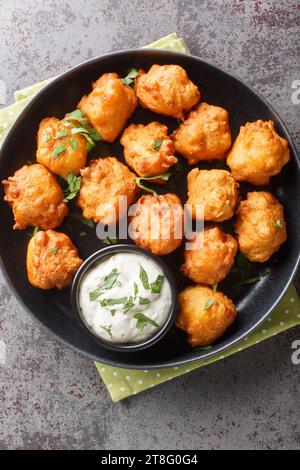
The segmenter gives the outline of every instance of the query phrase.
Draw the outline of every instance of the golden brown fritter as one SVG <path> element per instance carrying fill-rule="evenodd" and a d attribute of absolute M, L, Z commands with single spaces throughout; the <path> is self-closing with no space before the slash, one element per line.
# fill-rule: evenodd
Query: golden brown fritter
<path fill-rule="evenodd" d="M 238 244 L 234 237 L 228 234 L 223 233 L 219 227 L 208 227 L 202 232 L 198 232 L 193 241 L 189 241 L 189 249 L 184 250 L 184 256 L 185 262 L 181 268 L 185 276 L 197 283 L 212 285 L 221 282 L 228 274 L 234 263 L 234 259 L 238 249 Z"/>
<path fill-rule="evenodd" d="M 190 166 L 204 160 L 224 160 L 227 151 L 231 145 L 231 135 L 228 120 L 228 112 L 224 109 L 220 107 L 207 104 L 203 102 L 194 110 L 190 114 L 187 120 L 182 123 L 176 131 L 172 135 L 174 142 L 175 150 L 186 158 Z"/>
<path fill-rule="evenodd" d="M 290 153 L 287 140 L 279 136 L 275 129 L 273 121 L 265 121 L 259 120 L 255 122 L 248 123 L 240 128 L 240 132 L 234 144 L 227 157 L 227 163 L 235 179 L 239 181 L 246 181 L 255 185 L 268 185 L 271 176 L 279 174 L 283 167 L 290 159 Z"/>
<path fill-rule="evenodd" d="M 184 113 L 188 112 L 200 99 L 200 93 L 198 88 L 189 78 L 185 70 L 181 67 L 177 65 L 158 65 L 154 64 L 146 74 L 142 69 L 139 73 L 135 81 L 135 88 L 140 104 L 144 107 L 156 113 L 171 116 L 180 119 L 184 119 Z"/>
<path fill-rule="evenodd" d="M 144 195 L 138 200 L 135 214 L 132 218 L 130 225 L 130 237 L 134 240 L 135 244 L 158 255 L 165 255 L 170 253 L 181 245 L 183 236 L 183 208 L 180 199 L 174 194 L 165 194 L 157 197 L 150 195 Z"/>
<path fill-rule="evenodd" d="M 64 195 L 62 190 L 56 179 L 49 170 L 42 165 L 38 164 L 29 166 L 25 165 L 12 176 L 2 182 L 3 183 L 5 195 L 4 200 L 8 202 L 12 208 L 15 220 L 14 229 L 24 229 L 29 226 L 37 226 L 45 230 L 58 227 L 68 213 L 68 206 L 63 202 Z"/>
<path fill-rule="evenodd" d="M 37 232 L 32 238 L 29 243 L 27 253 L 27 272 L 29 282 L 35 287 L 42 289 L 49 289 L 56 288 L 61 289 L 70 285 L 77 270 L 83 262 L 78 255 L 77 250 L 67 235 L 51 230 Z"/>
<path fill-rule="evenodd" d="M 127 166 L 118 161 L 115 157 L 108 157 L 91 161 L 88 167 L 81 170 L 81 186 L 77 202 L 78 206 L 82 209 L 84 218 L 109 225 L 120 219 L 124 215 L 124 211 L 129 207 L 138 195 L 139 189 L 136 184 L 136 175 L 129 170 Z M 127 197 L 124 209 L 120 203 L 120 198 Z"/>
<path fill-rule="evenodd" d="M 176 326 L 184 330 L 188 335 L 188 342 L 193 347 L 209 345 L 217 340 L 235 320 L 237 313 L 236 308 L 232 301 L 221 292 L 214 292 L 211 288 L 200 285 L 188 287 L 180 293 L 179 298 L 180 309 L 176 321 Z"/>
<path fill-rule="evenodd" d="M 71 128 L 66 127 L 61 120 L 54 118 L 46 118 L 41 121 L 37 138 L 37 161 L 45 166 L 54 173 L 61 176 L 66 179 L 69 172 L 72 172 L 78 174 L 80 169 L 85 166 L 88 152 L 86 139 L 81 134 L 71 134 Z"/>
<path fill-rule="evenodd" d="M 102 140 L 113 142 L 124 128 L 127 121 L 134 111 L 137 105 L 137 99 L 134 90 L 128 85 L 123 84 L 119 76 L 115 73 L 105 73 L 93 85 L 93 91 L 88 95 L 82 98 L 78 106 L 86 115 L 93 126 L 98 132 Z"/>
<path fill-rule="evenodd" d="M 188 187 L 188 197 L 187 204 L 191 206 L 187 208 L 192 214 L 192 219 L 201 218 L 201 208 L 203 208 L 204 214 L 204 220 L 209 221 L 221 222 L 229 219 L 233 216 L 239 199 L 238 190 L 238 185 L 232 176 L 229 171 L 216 169 L 210 170 L 201 170 L 195 168 L 189 172 L 187 177 Z M 199 208 L 198 218 L 196 217 L 197 207 Z"/>
<path fill-rule="evenodd" d="M 236 214 L 237 218 L 235 225 L 235 231 L 237 235 L 240 250 L 250 261 L 257 262 L 264 262 L 268 260 L 274 252 L 278 251 L 281 244 L 284 243 L 287 237 L 286 226 L 284 218 L 283 207 L 275 197 L 271 193 L 265 192 L 251 192 L 247 194 L 247 199 L 240 203 Z"/>
<path fill-rule="evenodd" d="M 168 134 L 168 128 L 157 122 L 152 122 L 145 126 L 141 124 L 131 124 L 124 132 L 120 141 L 124 148 L 124 156 L 127 163 L 137 174 L 143 177 L 151 177 L 166 172 L 171 166 L 177 162 L 177 158 L 174 155 L 174 148 L 173 143 Z"/>

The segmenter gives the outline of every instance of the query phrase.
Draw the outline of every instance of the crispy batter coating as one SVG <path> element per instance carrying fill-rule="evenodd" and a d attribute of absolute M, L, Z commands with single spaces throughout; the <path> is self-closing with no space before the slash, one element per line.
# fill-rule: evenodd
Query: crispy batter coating
<path fill-rule="evenodd" d="M 207 160 L 223 160 L 227 151 L 231 145 L 231 135 L 228 120 L 228 112 L 224 109 L 220 107 L 207 104 L 203 102 L 194 110 L 190 114 L 187 120 L 182 123 L 176 131 L 172 135 L 174 142 L 175 150 L 186 158 L 190 165 L 195 164 L 200 161 Z"/>
<path fill-rule="evenodd" d="M 188 342 L 193 347 L 209 345 L 217 340 L 235 320 L 237 313 L 236 308 L 232 301 L 221 292 L 214 292 L 211 288 L 200 285 L 189 286 L 180 293 L 179 298 L 180 309 L 176 321 L 176 326 L 184 330 L 188 335 Z"/>
<path fill-rule="evenodd" d="M 156 113 L 176 117 L 174 118 L 184 119 L 184 113 L 188 112 L 200 99 L 200 93 L 198 88 L 189 78 L 185 70 L 181 67 L 177 65 L 153 65 L 146 74 L 142 69 L 135 81 L 135 88 L 140 104 L 144 107 Z"/>
<path fill-rule="evenodd" d="M 61 120 L 54 118 L 46 118 L 41 121 L 37 138 L 37 145 L 38 145 L 36 157 L 38 162 L 44 165 L 54 173 L 61 176 L 66 179 L 69 172 L 72 172 L 78 174 L 80 169 L 85 166 L 88 152 L 86 139 L 81 134 L 71 134 L 71 130 L 65 127 Z M 56 156 L 54 152 L 58 149 L 62 149 L 64 146 L 65 150 Z M 58 137 L 61 133 L 62 137 Z"/>
<path fill-rule="evenodd" d="M 123 84 L 119 76 L 115 73 L 105 73 L 93 85 L 93 91 L 88 95 L 83 97 L 79 103 L 78 106 L 87 116 L 100 135 L 102 139 L 109 142 L 113 142 L 124 128 L 127 121 L 134 111 L 137 105 L 137 99 L 134 90 L 128 85 Z"/>
<path fill-rule="evenodd" d="M 275 197 L 270 192 L 251 192 L 247 194 L 247 199 L 240 203 L 236 214 L 237 218 L 235 225 L 235 231 L 237 235 L 240 250 L 250 261 L 257 262 L 264 262 L 268 260 L 274 252 L 278 251 L 281 244 L 284 243 L 287 237 L 286 226 L 284 218 L 283 207 Z"/>
<path fill-rule="evenodd" d="M 8 202 L 11 206 L 13 211 L 15 222 L 14 229 L 24 229 L 29 226 L 37 226 L 45 230 L 58 227 L 68 213 L 68 209 L 67 204 L 63 202 L 64 196 L 63 192 L 55 177 L 50 172 L 47 168 L 40 164 L 35 164 L 30 166 L 25 165 L 12 176 L 2 182 L 3 183 L 5 195 L 4 200 Z"/>
<path fill-rule="evenodd" d="M 204 214 L 204 220 L 209 221 L 221 222 L 229 219 L 233 216 L 239 199 L 238 190 L 238 185 L 232 176 L 229 171 L 216 169 L 210 170 L 201 170 L 195 168 L 189 172 L 187 177 L 188 187 L 188 197 L 187 204 L 191 206 L 187 209 L 192 213 L 192 219 L 201 218 L 201 207 L 203 208 Z M 199 213 L 197 218 L 197 207 L 199 207 Z"/>
<path fill-rule="evenodd" d="M 157 255 L 165 255 L 171 253 L 181 245 L 183 236 L 183 208 L 180 199 L 174 194 L 165 194 L 157 197 L 150 195 L 144 195 L 138 200 L 136 214 L 132 218 L 130 226 L 130 234 L 136 245 L 148 250 Z"/>
<path fill-rule="evenodd" d="M 238 244 L 234 237 L 228 234 L 223 233 L 219 227 L 209 227 L 204 229 L 204 232 L 199 232 L 190 243 L 189 249 L 184 250 L 184 256 L 185 262 L 181 268 L 185 276 L 197 283 L 212 285 L 221 282 L 228 274 L 234 263 L 234 259 L 238 249 Z"/>
<path fill-rule="evenodd" d="M 116 157 L 108 157 L 91 161 L 88 167 L 81 170 L 82 181 L 77 204 L 82 209 L 84 217 L 97 223 L 99 222 L 110 225 L 124 216 L 124 211 L 132 204 L 138 195 L 139 189 L 136 184 L 136 175 L 129 170 L 127 166 L 118 161 Z M 125 206 L 120 205 L 120 198 L 126 196 Z"/>
<path fill-rule="evenodd" d="M 124 148 L 124 156 L 127 163 L 138 175 L 145 177 L 151 177 L 166 172 L 171 166 L 177 162 L 177 158 L 174 155 L 174 148 L 173 143 L 168 134 L 168 128 L 157 122 L 152 122 L 145 126 L 141 124 L 131 124 L 124 132 L 120 141 Z"/>
<path fill-rule="evenodd" d="M 51 230 L 37 232 L 31 239 L 28 245 L 27 256 L 27 271 L 29 282 L 35 287 L 42 289 L 49 289 L 56 288 L 61 289 L 70 285 L 75 273 L 83 262 L 78 255 L 77 250 L 67 235 Z"/>
<path fill-rule="evenodd" d="M 287 140 L 279 136 L 275 129 L 273 121 L 265 121 L 259 120 L 255 122 L 248 123 L 240 128 L 240 132 L 234 144 L 227 157 L 227 163 L 235 179 L 239 181 L 246 181 L 255 185 L 266 185 L 270 182 L 270 177 L 279 174 L 283 167 L 290 159 L 290 153 Z"/>

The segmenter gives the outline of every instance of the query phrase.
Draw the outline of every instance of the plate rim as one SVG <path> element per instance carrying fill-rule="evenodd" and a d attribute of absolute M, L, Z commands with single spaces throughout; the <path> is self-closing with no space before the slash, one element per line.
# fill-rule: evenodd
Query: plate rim
<path fill-rule="evenodd" d="M 279 303 L 289 288 L 300 265 L 300 245 L 298 249 L 298 254 L 288 280 L 284 288 L 273 304 L 260 319 L 245 332 L 238 337 L 228 342 L 226 345 L 217 347 L 213 352 L 200 352 L 196 357 L 188 359 L 168 360 L 162 365 L 156 364 L 148 365 L 122 365 L 117 360 L 111 359 L 100 359 L 93 354 L 88 353 L 67 341 L 43 323 L 31 310 L 21 298 L 6 270 L 2 256 L 0 252 L 0 267 L 6 281 L 15 297 L 24 309 L 26 313 L 40 325 L 44 331 L 48 332 L 62 344 L 85 357 L 99 363 L 100 362 L 115 367 L 133 370 L 151 370 L 166 369 L 188 365 L 204 359 L 210 359 L 219 354 L 225 352 L 224 357 L 226 357 L 226 351 L 235 345 L 239 344 L 243 339 L 255 331 L 269 316 Z M 154 53 L 162 56 L 188 58 L 200 62 L 233 79 L 257 97 L 270 110 L 282 127 L 288 139 L 289 145 L 292 151 L 295 156 L 299 174 L 300 174 L 300 158 L 293 139 L 286 125 L 275 109 L 269 103 L 256 89 L 249 85 L 233 73 L 211 62 L 194 55 L 175 51 L 151 48 L 143 48 L 139 49 L 128 49 L 110 52 L 96 56 L 86 61 L 81 62 L 56 77 L 34 96 L 22 111 L 5 137 L 0 149 L 0 159 L 10 137 L 19 123 L 41 97 L 50 88 L 55 85 L 62 79 L 69 76 L 86 65 L 95 63 L 102 59 L 129 54 L 134 54 L 141 55 L 149 53 Z M 216 360 L 222 359 L 222 356 Z"/>

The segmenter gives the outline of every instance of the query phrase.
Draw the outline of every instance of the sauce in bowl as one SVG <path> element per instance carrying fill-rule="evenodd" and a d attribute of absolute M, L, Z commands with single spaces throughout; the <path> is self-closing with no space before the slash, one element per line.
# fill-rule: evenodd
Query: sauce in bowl
<path fill-rule="evenodd" d="M 138 253 L 130 252 L 123 252 L 110 255 L 95 263 L 84 275 L 79 285 L 78 302 L 82 317 L 88 328 L 97 336 L 106 341 L 114 343 L 137 343 L 152 337 L 167 321 L 172 302 L 172 294 L 170 285 L 160 266 L 151 259 Z"/>

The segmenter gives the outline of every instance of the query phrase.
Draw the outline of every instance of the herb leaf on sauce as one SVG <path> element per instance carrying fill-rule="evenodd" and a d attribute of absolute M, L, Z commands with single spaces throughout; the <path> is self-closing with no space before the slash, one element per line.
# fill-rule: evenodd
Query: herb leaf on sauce
<path fill-rule="evenodd" d="M 144 268 L 140 264 L 140 271 L 139 276 L 143 286 L 146 290 L 150 290 L 150 287 L 147 273 Z"/>
<path fill-rule="evenodd" d="M 103 325 L 98 325 L 111 337 L 109 338 L 113 339 L 112 332 L 111 333 L 111 328 L 106 327 Z"/>
<path fill-rule="evenodd" d="M 114 286 L 116 282 L 119 275 L 119 273 L 116 268 L 114 268 L 109 275 L 105 278 L 103 283 L 95 290 L 89 293 L 90 302 L 91 301 L 93 301 L 97 299 L 104 291 L 109 290 Z"/>
<path fill-rule="evenodd" d="M 150 300 L 146 298 L 142 297 L 139 297 L 139 305 L 145 305 L 150 303 Z"/>
<path fill-rule="evenodd" d="M 68 135 L 68 131 L 64 130 L 64 131 L 59 132 L 55 137 L 56 140 L 67 136 Z"/>
<path fill-rule="evenodd" d="M 125 305 L 124 306 L 124 314 L 126 314 L 134 305 L 134 301 L 132 300 L 134 300 L 132 296 L 128 296 L 130 297 L 128 298 Z"/>
<path fill-rule="evenodd" d="M 162 291 L 161 290 L 164 280 L 164 276 L 162 275 L 158 275 L 154 283 L 151 283 L 151 293 L 158 294 Z"/>
<path fill-rule="evenodd" d="M 134 282 L 134 301 L 137 297 L 138 291 L 138 286 L 136 282 Z"/>
<path fill-rule="evenodd" d="M 280 219 L 276 220 L 276 222 L 274 223 L 274 227 L 278 228 L 279 229 L 283 228 L 282 227 L 282 223 Z"/>
<path fill-rule="evenodd" d="M 133 315 L 133 318 L 137 320 L 136 324 L 136 328 L 143 332 L 145 326 L 149 324 L 153 326 L 158 327 L 159 325 L 154 321 L 153 320 L 142 313 L 140 312 L 138 312 Z"/>
<path fill-rule="evenodd" d="M 108 306 L 112 306 L 122 304 L 126 304 L 127 300 L 127 297 L 122 297 L 120 298 L 104 299 L 100 300 L 100 304 L 105 307 Z"/>

